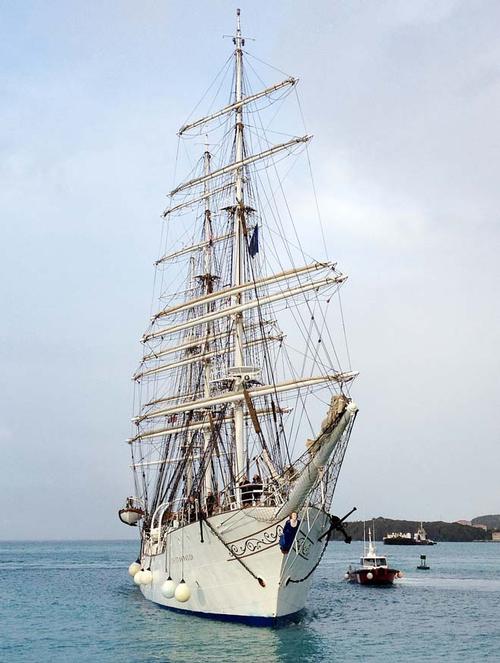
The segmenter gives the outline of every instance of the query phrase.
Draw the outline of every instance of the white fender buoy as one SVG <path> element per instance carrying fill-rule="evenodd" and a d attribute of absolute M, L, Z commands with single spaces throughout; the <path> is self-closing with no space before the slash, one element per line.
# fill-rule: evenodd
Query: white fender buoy
<path fill-rule="evenodd" d="M 146 585 L 148 585 L 152 583 L 153 577 L 151 570 L 147 569 L 149 570 L 146 570 L 142 571 L 141 584 Z"/>
<path fill-rule="evenodd" d="M 183 579 L 180 583 L 176 588 L 174 596 L 177 601 L 181 602 L 185 602 L 189 600 L 191 592 L 188 586 Z"/>
<path fill-rule="evenodd" d="M 129 566 L 128 571 L 129 575 L 133 577 L 139 572 L 141 568 L 139 563 L 135 562 L 134 562 Z"/>
<path fill-rule="evenodd" d="M 345 573 L 344 576 L 345 579 L 349 579 L 349 574 L 347 573 Z"/>
<path fill-rule="evenodd" d="M 373 578 L 373 574 L 370 572 L 367 573 L 367 578 L 368 580 L 372 580 Z"/>
<path fill-rule="evenodd" d="M 142 577 L 143 571 L 141 570 L 139 570 L 134 576 L 133 580 L 136 585 L 140 585 L 142 581 Z"/>
<path fill-rule="evenodd" d="M 161 585 L 161 593 L 165 598 L 170 599 L 174 597 L 177 585 L 170 577 Z"/>

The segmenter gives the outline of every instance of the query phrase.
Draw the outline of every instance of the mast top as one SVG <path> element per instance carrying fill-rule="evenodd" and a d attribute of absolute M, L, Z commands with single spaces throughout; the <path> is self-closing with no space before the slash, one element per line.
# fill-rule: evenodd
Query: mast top
<path fill-rule="evenodd" d="M 236 35 L 237 36 L 233 37 L 233 42 L 237 49 L 241 49 L 245 44 L 245 42 L 241 35 L 240 11 L 239 7 L 236 11 L 237 20 L 236 23 Z"/>

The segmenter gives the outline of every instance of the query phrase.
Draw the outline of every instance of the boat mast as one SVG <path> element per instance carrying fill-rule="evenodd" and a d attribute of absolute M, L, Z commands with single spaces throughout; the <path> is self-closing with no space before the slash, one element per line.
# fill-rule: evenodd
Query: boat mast
<path fill-rule="evenodd" d="M 213 291 L 212 258 L 212 231 L 211 214 L 209 196 L 209 182 L 204 183 L 205 206 L 204 217 L 204 239 L 205 243 L 204 252 L 204 272 L 203 277 L 205 294 L 209 296 Z M 211 363 L 209 358 L 205 355 L 204 362 L 204 398 L 210 398 L 210 391 Z M 205 498 L 209 491 L 213 490 L 212 481 L 212 462 L 210 461 L 206 471 L 204 483 L 205 487 Z M 211 157 L 207 140 L 204 155 L 204 174 L 209 176 Z M 210 349 L 211 331 L 212 322 L 207 322 L 206 327 L 206 333 L 204 347 L 204 354 L 208 354 Z M 205 429 L 203 433 L 205 453 L 210 443 L 211 434 L 209 430 Z M 207 302 L 206 309 L 207 316 L 211 310 L 211 304 Z"/>
<path fill-rule="evenodd" d="M 236 169 L 235 186 L 234 229 L 233 273 L 233 282 L 235 286 L 239 286 L 244 282 L 242 240 L 245 221 L 245 212 L 243 192 L 243 165 Z M 234 405 L 234 415 L 236 454 L 236 476 L 239 481 L 246 472 L 247 456 L 244 422 L 243 402 Z M 237 8 L 237 22 L 236 35 L 233 40 L 235 46 L 236 74 L 236 88 L 235 103 L 242 102 L 242 49 L 244 42 L 241 35 L 240 18 L 240 10 Z M 244 328 L 242 311 L 235 316 L 234 347 L 234 365 L 235 369 L 243 366 L 243 346 Z M 235 161 L 240 163 L 243 159 L 243 148 L 244 144 L 243 135 L 244 130 L 242 104 L 235 109 Z M 243 304 L 243 293 L 238 293 L 233 300 L 235 304 Z M 240 377 L 240 389 L 244 388 Z M 241 499 L 240 491 L 236 491 L 239 499 Z"/>

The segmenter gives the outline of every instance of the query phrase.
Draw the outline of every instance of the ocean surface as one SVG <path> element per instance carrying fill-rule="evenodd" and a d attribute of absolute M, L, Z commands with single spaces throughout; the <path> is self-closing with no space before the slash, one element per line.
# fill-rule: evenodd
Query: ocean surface
<path fill-rule="evenodd" d="M 442 543 L 430 548 L 386 547 L 379 543 L 377 552 L 388 555 L 391 566 L 401 569 L 406 576 L 395 586 L 387 588 L 363 587 L 344 582 L 343 575 L 349 562 L 358 560 L 363 544 L 331 543 L 317 571 L 305 615 L 296 623 L 275 629 L 231 624 L 171 613 L 145 601 L 127 573 L 128 564 L 136 559 L 137 543 L 115 541 L 111 542 L 0 542 L 0 659 L 2 663 L 32 662 L 43 663 L 72 662 L 121 663 L 222 661 L 254 663 L 336 661 L 500 661 L 500 543 Z M 421 551 L 427 553 L 431 571 L 416 571 Z"/>

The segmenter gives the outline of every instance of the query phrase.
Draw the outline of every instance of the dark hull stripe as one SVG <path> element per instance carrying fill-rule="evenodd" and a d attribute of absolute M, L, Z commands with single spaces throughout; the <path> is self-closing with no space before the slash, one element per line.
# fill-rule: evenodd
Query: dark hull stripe
<path fill-rule="evenodd" d="M 155 604 L 164 609 L 188 616 L 192 616 L 210 619 L 218 621 L 231 622 L 245 624 L 250 626 L 265 627 L 279 627 L 298 620 L 305 609 L 288 615 L 277 617 L 249 616 L 247 615 L 233 615 L 214 613 L 209 613 L 198 611 L 193 611 L 175 607 L 168 606 L 154 602 Z"/>

